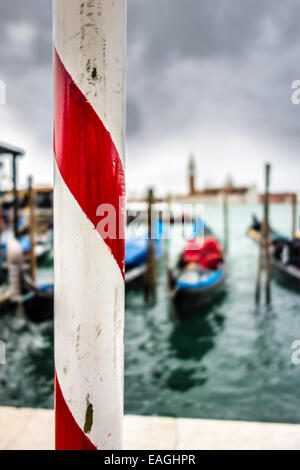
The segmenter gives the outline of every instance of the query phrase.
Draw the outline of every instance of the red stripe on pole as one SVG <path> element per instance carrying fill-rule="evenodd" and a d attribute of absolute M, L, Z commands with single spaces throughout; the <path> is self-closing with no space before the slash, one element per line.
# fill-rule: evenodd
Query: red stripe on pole
<path fill-rule="evenodd" d="M 55 416 L 55 426 L 56 430 L 55 435 L 55 440 L 56 450 L 97 450 L 97 449 L 78 425 L 71 413 L 62 393 L 56 374 L 55 375 L 55 407 L 56 411 Z"/>
<path fill-rule="evenodd" d="M 86 215 L 96 228 L 100 220 L 96 213 L 100 204 L 111 204 L 116 210 L 116 229 L 116 239 L 106 239 L 105 242 L 110 249 L 124 277 L 125 269 L 125 241 L 118 236 L 122 233 L 123 225 L 120 204 L 120 197 L 125 196 L 125 178 L 122 162 L 110 134 L 93 108 L 86 98 L 76 85 L 61 61 L 56 50 L 54 51 L 55 90 L 54 152 L 58 167 L 66 185 Z"/>

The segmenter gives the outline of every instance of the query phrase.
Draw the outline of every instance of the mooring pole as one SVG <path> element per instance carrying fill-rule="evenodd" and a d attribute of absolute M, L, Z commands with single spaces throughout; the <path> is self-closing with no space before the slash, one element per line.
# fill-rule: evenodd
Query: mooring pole
<path fill-rule="evenodd" d="M 297 233 L 297 209 L 298 201 L 297 194 L 293 194 L 292 197 L 292 240 L 294 239 Z"/>
<path fill-rule="evenodd" d="M 146 258 L 146 269 L 144 279 L 144 292 L 145 302 L 148 303 L 155 304 L 156 300 L 157 269 L 155 240 L 154 237 L 154 223 L 155 223 L 153 215 L 154 214 L 153 207 L 154 202 L 155 202 L 153 189 L 151 188 L 148 192 L 147 202 L 148 206 L 147 211 L 147 220 L 148 242 Z"/>
<path fill-rule="evenodd" d="M 167 207 L 165 220 L 164 223 L 163 237 L 164 241 L 164 262 L 166 274 L 166 278 L 167 280 L 166 285 L 168 293 L 170 294 L 171 288 L 171 278 L 170 259 L 171 237 L 171 217 L 172 213 L 171 208 L 171 204 L 172 200 L 171 195 L 167 195 L 166 202 Z"/>
<path fill-rule="evenodd" d="M 228 191 L 226 188 L 223 199 L 223 214 L 224 234 L 224 243 L 225 255 L 227 255 L 229 246 L 229 225 L 228 210 L 229 196 Z"/>
<path fill-rule="evenodd" d="M 13 219 L 14 235 L 17 240 L 18 238 L 18 221 L 19 203 L 17 185 L 17 156 L 16 154 L 12 154 L 12 169 L 13 189 L 13 193 L 14 197 L 13 204 L 14 212 Z"/>
<path fill-rule="evenodd" d="M 259 255 L 257 276 L 255 297 L 257 306 L 259 305 L 261 296 L 261 284 L 262 272 L 265 262 L 266 274 L 266 303 L 268 306 L 271 302 L 271 277 L 272 273 L 271 264 L 270 241 L 269 207 L 269 202 L 270 196 L 269 192 L 270 184 L 270 179 L 271 165 L 266 163 L 265 170 L 265 183 L 264 206 L 264 212 L 261 230 L 261 234 L 259 248 Z"/>
<path fill-rule="evenodd" d="M 261 295 L 261 283 L 263 264 L 263 253 L 262 240 L 261 238 L 259 245 L 259 255 L 257 272 L 256 287 L 255 296 L 255 300 L 257 307 L 260 303 Z"/>
<path fill-rule="evenodd" d="M 265 169 L 265 184 L 264 207 L 264 215 L 262 237 L 262 241 L 265 261 L 266 273 L 266 303 L 268 306 L 271 302 L 271 264 L 270 241 L 270 235 L 269 212 L 269 194 L 271 165 L 266 163 Z"/>
<path fill-rule="evenodd" d="M 29 217 L 30 225 L 30 265 L 31 279 L 36 282 L 37 265 L 35 251 L 35 234 L 36 230 L 35 213 L 35 201 L 33 188 L 31 175 L 28 179 L 29 206 L 30 214 L 30 219 Z"/>
<path fill-rule="evenodd" d="M 55 285 L 55 363 L 56 450 L 117 450 L 122 448 L 123 388 L 124 280 L 125 270 L 125 210 L 124 206 L 125 192 L 124 162 L 125 148 L 125 85 L 126 0 L 88 0 L 54 0 L 54 47 L 55 104 L 54 142 L 55 162 L 54 213 Z M 101 224 L 100 216 L 108 213 L 107 223 Z M 108 233 L 102 230 L 102 225 L 108 227 Z"/>
<path fill-rule="evenodd" d="M 3 204 L 1 192 L 0 190 L 0 238 L 1 240 L 3 230 L 4 228 L 3 211 Z M 2 255 L 1 244 L 0 245 L 0 260 L 2 259 Z"/>
<path fill-rule="evenodd" d="M 14 236 L 13 234 L 9 234 L 6 246 L 7 252 L 8 276 L 8 280 L 11 299 L 14 302 L 18 302 L 21 295 L 21 279 L 23 263 L 23 255 L 22 248 L 18 240 Z"/>

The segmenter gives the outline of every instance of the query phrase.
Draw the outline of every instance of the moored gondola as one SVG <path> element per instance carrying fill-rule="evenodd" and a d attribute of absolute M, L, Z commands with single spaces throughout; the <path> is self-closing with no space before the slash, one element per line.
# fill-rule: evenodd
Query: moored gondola
<path fill-rule="evenodd" d="M 22 276 L 22 282 L 21 280 L 22 290 L 21 295 L 13 296 L 10 287 L 6 284 L 0 285 L 0 310 L 1 316 L 16 311 L 20 312 L 30 323 L 39 324 L 45 321 L 52 320 L 54 316 L 54 292 L 53 283 L 35 284 L 28 276 Z"/>
<path fill-rule="evenodd" d="M 286 286 L 295 290 L 300 294 L 300 238 L 298 236 L 291 240 L 283 236 L 278 232 L 270 228 L 270 242 L 271 262 L 274 274 L 279 281 Z M 262 234 L 262 223 L 258 220 L 256 216 L 253 216 L 253 220 L 247 235 L 258 243 L 260 243 Z"/>
<path fill-rule="evenodd" d="M 147 235 L 136 238 L 127 237 L 125 245 L 125 281 L 127 287 L 132 286 L 142 279 L 145 274 L 147 267 L 147 254 L 149 241 Z M 161 259 L 163 255 L 163 243 L 162 241 L 163 225 L 159 220 L 155 225 L 155 237 L 154 241 L 155 245 L 155 255 L 157 260 Z"/>
<path fill-rule="evenodd" d="M 186 243 L 177 265 L 170 275 L 171 295 L 175 306 L 180 306 L 181 313 L 185 310 L 181 308 L 186 302 L 186 316 L 191 312 L 187 304 L 191 302 L 200 315 L 202 311 L 201 307 L 208 306 L 219 298 L 224 292 L 224 283 L 226 276 L 226 267 L 224 250 L 221 244 L 210 229 L 204 223 L 197 223 L 190 238 Z"/>
<path fill-rule="evenodd" d="M 28 276 L 23 276 L 22 281 L 22 294 L 20 299 L 26 318 L 33 323 L 41 323 L 45 321 L 53 319 L 54 313 L 54 288 L 53 283 L 35 284 Z"/>

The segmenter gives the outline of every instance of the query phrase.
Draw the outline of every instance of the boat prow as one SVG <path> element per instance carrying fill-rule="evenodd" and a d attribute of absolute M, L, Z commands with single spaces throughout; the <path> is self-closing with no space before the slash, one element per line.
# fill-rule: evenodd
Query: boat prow
<path fill-rule="evenodd" d="M 188 295 L 200 295 L 216 289 L 219 286 L 223 284 L 225 277 L 225 266 L 223 265 L 216 270 L 212 271 L 203 270 L 195 266 L 192 267 L 188 266 L 182 270 L 182 271 L 178 276 L 175 283 L 177 295 L 181 293 Z"/>

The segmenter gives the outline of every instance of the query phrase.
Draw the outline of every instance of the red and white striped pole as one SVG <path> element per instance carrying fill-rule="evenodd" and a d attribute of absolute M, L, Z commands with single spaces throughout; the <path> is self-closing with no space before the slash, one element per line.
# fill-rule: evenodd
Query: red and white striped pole
<path fill-rule="evenodd" d="M 124 276 L 125 268 L 124 241 L 118 237 L 124 230 L 125 216 L 119 201 L 125 194 L 125 187 L 123 163 L 125 148 L 125 99 L 124 86 L 126 23 L 126 0 L 54 0 L 54 52 L 55 98 L 54 147 L 55 157 L 54 219 L 55 237 L 55 291 L 56 445 L 56 450 L 109 450 L 120 449 L 122 444 Z M 111 205 L 116 212 L 117 239 L 107 239 L 98 232 L 99 208 L 101 204 Z"/>

